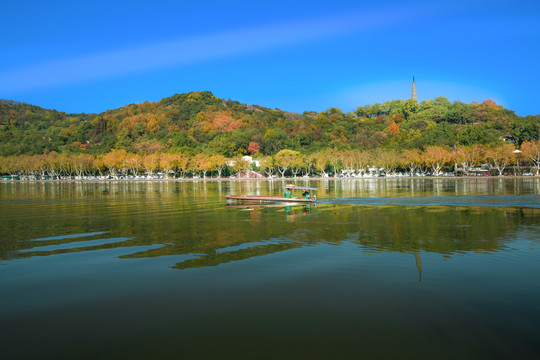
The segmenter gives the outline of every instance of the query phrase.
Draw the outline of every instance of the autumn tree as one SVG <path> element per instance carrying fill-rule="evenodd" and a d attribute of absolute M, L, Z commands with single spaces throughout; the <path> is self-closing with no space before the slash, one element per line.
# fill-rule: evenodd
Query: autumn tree
<path fill-rule="evenodd" d="M 164 173 L 166 178 L 169 178 L 169 174 L 172 173 L 174 174 L 174 170 L 177 164 L 176 163 L 176 156 L 173 154 L 166 153 L 160 155 L 160 166 Z"/>
<path fill-rule="evenodd" d="M 0 174 L 9 174 L 10 172 L 9 164 L 8 162 L 8 158 L 4 157 L 0 157 Z"/>
<path fill-rule="evenodd" d="M 389 134 L 397 136 L 398 135 L 400 135 L 399 125 L 394 121 L 391 121 L 389 124 L 388 130 Z"/>
<path fill-rule="evenodd" d="M 275 170 L 276 166 L 274 162 L 274 158 L 271 156 L 265 156 L 267 157 L 263 158 L 260 164 L 260 168 L 268 177 L 272 176 Z"/>
<path fill-rule="evenodd" d="M 449 151 L 442 147 L 438 146 L 428 146 L 425 150 L 423 154 L 424 162 L 432 169 L 435 176 L 439 175 L 441 169 L 446 163 L 450 161 L 451 155 Z"/>
<path fill-rule="evenodd" d="M 42 178 L 45 176 L 46 170 L 46 154 L 41 154 L 35 156 L 34 162 L 38 172 L 39 172 Z"/>
<path fill-rule="evenodd" d="M 335 174 L 337 174 L 337 172 L 340 167 L 341 164 L 342 166 L 340 155 L 339 157 L 339 152 L 333 149 L 325 149 L 323 153 L 323 157 L 325 157 L 328 164 L 332 166 Z"/>
<path fill-rule="evenodd" d="M 251 163 L 242 157 L 236 157 L 232 159 L 233 166 L 232 164 L 232 168 L 235 173 L 241 172 L 247 172 L 251 167 Z"/>
<path fill-rule="evenodd" d="M 375 149 L 374 154 L 373 161 L 374 159 L 374 165 L 378 168 L 384 168 L 384 171 L 390 173 L 394 173 L 398 164 L 399 156 L 395 150 Z"/>
<path fill-rule="evenodd" d="M 161 157 L 159 153 L 154 153 L 144 156 L 143 161 L 143 165 L 147 172 L 151 175 L 160 170 L 160 157 Z"/>
<path fill-rule="evenodd" d="M 111 175 L 116 177 L 118 172 L 125 166 L 125 160 L 127 155 L 127 151 L 123 149 L 118 150 L 114 150 L 108 153 L 103 156 L 103 164 L 108 170 Z"/>
<path fill-rule="evenodd" d="M 540 139 L 535 141 L 526 141 L 522 143 L 521 147 L 522 155 L 526 158 L 531 162 L 531 167 L 536 167 L 536 175 L 539 175 L 540 171 Z"/>
<path fill-rule="evenodd" d="M 175 158 L 174 163 L 175 161 L 175 167 L 178 171 L 180 173 L 180 177 L 183 178 L 185 177 L 190 165 L 189 165 L 191 160 L 190 157 L 184 154 L 175 154 Z"/>
<path fill-rule="evenodd" d="M 358 151 L 352 150 L 343 150 L 339 152 L 339 160 L 343 167 L 344 172 L 349 173 L 347 174 L 352 174 L 355 172 L 356 164 L 357 166 Z"/>
<path fill-rule="evenodd" d="M 96 169 L 98 172 L 100 176 L 103 176 L 103 172 L 106 168 L 106 167 L 103 161 L 103 156 L 99 155 L 100 156 L 95 157 L 92 165 L 94 169 Z"/>
<path fill-rule="evenodd" d="M 289 169 L 296 168 L 300 168 L 302 165 L 301 155 L 299 152 L 287 149 L 283 149 L 274 156 L 274 160 L 278 170 L 280 173 L 282 178 L 285 177 L 285 172 Z"/>
<path fill-rule="evenodd" d="M 222 171 L 226 168 L 227 164 L 227 158 L 223 155 L 212 155 L 210 158 L 210 165 L 212 169 L 217 171 L 218 173 L 218 178 L 221 178 Z"/>
<path fill-rule="evenodd" d="M 316 165 L 315 166 L 316 170 L 321 172 L 324 177 L 326 174 L 326 170 L 330 162 L 328 154 L 326 151 L 320 151 L 311 155 L 311 162 Z"/>
<path fill-rule="evenodd" d="M 75 170 L 76 174 L 78 177 L 82 177 L 84 175 L 88 175 L 88 174 L 91 170 L 93 167 L 94 158 L 92 155 L 86 154 L 79 154 L 74 157 Z"/>
<path fill-rule="evenodd" d="M 354 169 L 359 173 L 357 174 L 361 175 L 365 174 L 369 166 L 370 160 L 371 162 L 371 157 L 369 153 L 366 151 L 355 150 L 353 153 L 354 167 Z"/>
<path fill-rule="evenodd" d="M 27 177 L 33 172 L 34 167 L 32 163 L 32 156 L 24 155 L 23 155 L 19 157 L 18 163 L 19 173 Z"/>
<path fill-rule="evenodd" d="M 505 145 L 495 146 L 487 149 L 487 158 L 492 160 L 493 165 L 499 173 L 499 175 L 503 175 L 504 170 L 509 163 L 513 160 L 514 156 L 514 151 L 515 149 L 513 145 L 507 144 L 503 144 Z"/>
<path fill-rule="evenodd" d="M 251 141 L 248 146 L 247 152 L 250 154 L 258 153 L 260 150 L 260 146 L 257 142 Z"/>
<path fill-rule="evenodd" d="M 23 175 L 23 176 L 27 174 L 27 163 L 28 163 L 26 155 L 18 155 L 20 156 L 16 156 L 12 157 L 12 164 L 14 168 L 14 173 L 18 174 L 19 175 Z"/>
<path fill-rule="evenodd" d="M 45 165 L 48 174 L 53 178 L 58 176 L 61 168 L 60 161 L 60 157 L 58 153 L 54 151 L 53 151 L 46 154 Z"/>
<path fill-rule="evenodd" d="M 414 149 L 410 150 L 405 150 L 402 155 L 403 159 L 404 164 L 405 163 L 409 170 L 409 174 L 412 176 L 416 171 L 416 170 L 420 170 L 422 162 L 422 155 L 420 150 L 418 149 Z"/>
<path fill-rule="evenodd" d="M 76 168 L 76 164 L 74 158 L 68 154 L 66 153 L 61 153 L 59 154 L 60 164 L 60 168 L 63 174 L 67 175 L 68 176 L 72 176 L 75 172 Z"/>
<path fill-rule="evenodd" d="M 131 172 L 133 175 L 138 176 L 139 172 L 142 170 L 143 166 L 143 157 L 138 154 L 131 153 L 127 153 L 129 154 L 126 154 L 125 165 Z"/>
<path fill-rule="evenodd" d="M 476 144 L 469 146 L 464 146 L 460 145 L 455 148 L 451 155 L 453 160 L 455 164 L 459 164 L 464 174 L 468 174 L 472 169 L 480 164 L 485 155 L 486 150 L 483 145 Z"/>
<path fill-rule="evenodd" d="M 304 168 L 306 156 L 304 154 L 297 152 L 298 153 L 294 156 L 290 165 L 291 171 L 292 172 L 294 177 L 296 178 L 298 173 Z"/>
<path fill-rule="evenodd" d="M 195 165 L 195 169 L 200 172 L 202 173 L 204 178 L 206 177 L 206 173 L 212 168 L 211 158 L 209 155 L 202 153 L 198 153 L 193 159 L 193 161 Z"/>

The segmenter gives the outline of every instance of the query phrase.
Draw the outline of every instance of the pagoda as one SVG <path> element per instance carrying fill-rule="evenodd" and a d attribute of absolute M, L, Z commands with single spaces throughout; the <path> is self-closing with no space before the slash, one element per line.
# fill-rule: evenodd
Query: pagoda
<path fill-rule="evenodd" d="M 417 95 L 416 91 L 415 78 L 413 74 L 412 92 L 412 94 L 411 99 L 415 101 L 416 103 L 417 101 Z"/>

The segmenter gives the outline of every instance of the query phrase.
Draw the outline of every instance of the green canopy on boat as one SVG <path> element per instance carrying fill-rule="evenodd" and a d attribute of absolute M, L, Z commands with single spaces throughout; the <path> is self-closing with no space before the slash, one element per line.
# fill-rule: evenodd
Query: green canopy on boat
<path fill-rule="evenodd" d="M 294 190 L 317 190 L 317 188 L 307 187 L 298 186 L 294 185 L 287 185 L 286 184 L 285 189 Z"/>

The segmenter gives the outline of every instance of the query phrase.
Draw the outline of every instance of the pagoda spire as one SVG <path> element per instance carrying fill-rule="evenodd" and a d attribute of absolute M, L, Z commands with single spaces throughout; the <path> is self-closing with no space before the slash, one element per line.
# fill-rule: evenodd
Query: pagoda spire
<path fill-rule="evenodd" d="M 417 95 L 416 91 L 415 78 L 413 73 L 412 93 L 411 99 L 417 102 Z"/>

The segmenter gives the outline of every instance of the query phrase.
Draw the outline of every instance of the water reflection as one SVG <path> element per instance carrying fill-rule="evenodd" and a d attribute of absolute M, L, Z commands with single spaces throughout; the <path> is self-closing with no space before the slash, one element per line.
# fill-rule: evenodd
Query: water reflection
<path fill-rule="evenodd" d="M 420 280 L 422 272 L 420 252 L 432 252 L 449 255 L 463 251 L 498 251 L 506 248 L 512 233 L 524 225 L 538 231 L 540 209 L 533 207 L 538 201 L 538 179 L 417 179 L 318 181 L 299 179 L 296 184 L 318 188 L 319 206 L 249 205 L 225 204 L 224 195 L 234 193 L 272 195 L 280 192 L 287 181 L 229 182 L 68 183 L 8 184 L 0 186 L 1 202 L 1 226 L 0 259 L 5 260 L 120 248 L 127 249 L 120 259 L 182 256 L 182 261 L 170 265 L 175 268 L 183 269 L 218 265 L 317 244 L 354 244 L 358 250 L 367 253 L 381 251 L 414 253 Z"/>
<path fill-rule="evenodd" d="M 140 217 L 135 222 L 129 214 L 122 213 L 96 220 L 90 224 L 71 218 L 70 230 L 80 235 L 52 237 L 48 239 L 32 239 L 24 241 L 2 241 L 1 259 L 24 258 L 120 248 L 127 249 L 126 254 L 118 258 L 126 259 L 182 256 L 182 261 L 170 266 L 179 269 L 213 266 L 293 249 L 320 244 L 340 245 L 349 243 L 366 254 L 383 251 L 410 253 L 414 255 L 420 278 L 422 274 L 420 252 L 432 252 L 449 255 L 459 252 L 478 251 L 492 252 L 507 249 L 513 233 L 520 227 L 527 226 L 538 230 L 540 210 L 524 208 L 503 208 L 391 206 L 361 206 L 334 204 L 314 207 L 299 206 L 271 207 L 221 207 L 208 214 L 186 213 L 176 216 L 158 216 Z M 86 233 L 89 227 L 94 228 L 96 224 L 111 230 L 106 232 Z"/>
<path fill-rule="evenodd" d="M 315 181 L 300 179 L 297 183 L 319 188 L 317 206 L 234 206 L 226 203 L 224 195 L 235 193 L 274 195 L 282 190 L 284 182 L 186 183 L 162 182 L 144 183 L 0 184 L 0 264 L 0 286 L 3 290 L 0 316 L 5 324 L 4 348 L 7 358 L 168 358 L 178 356 L 216 358 L 226 353 L 247 353 L 269 358 L 288 357 L 353 358 L 360 353 L 370 357 L 397 358 L 408 352 L 424 358 L 458 358 L 471 353 L 478 358 L 515 357 L 518 348 L 520 358 L 537 358 L 538 327 L 540 208 L 531 203 L 539 197 L 538 179 L 425 180 Z M 208 347 L 208 339 L 215 339 L 215 346 Z M 399 340 L 388 347 L 388 338 Z M 426 346 L 416 346 L 421 338 Z"/>
<path fill-rule="evenodd" d="M 427 178 L 362 179 L 322 180 L 295 179 L 264 181 L 252 181 L 182 182 L 164 181 L 142 182 L 76 182 L 64 183 L 60 182 L 48 183 L 0 183 L 0 200 L 30 200 L 92 197 L 97 198 L 116 198 L 141 194 L 155 194 L 174 193 L 202 197 L 246 193 L 257 195 L 275 195 L 280 193 L 287 183 L 318 188 L 317 194 L 318 198 L 337 198 L 344 197 L 353 198 L 374 197 L 427 196 L 443 196 L 448 195 L 459 196 L 482 195 L 517 195 L 540 194 L 540 178 L 494 178 Z"/>
<path fill-rule="evenodd" d="M 422 278 L 422 264 L 420 255 L 419 251 L 414 251 L 414 255 L 417 269 L 419 277 L 419 282 L 421 282 Z"/>

